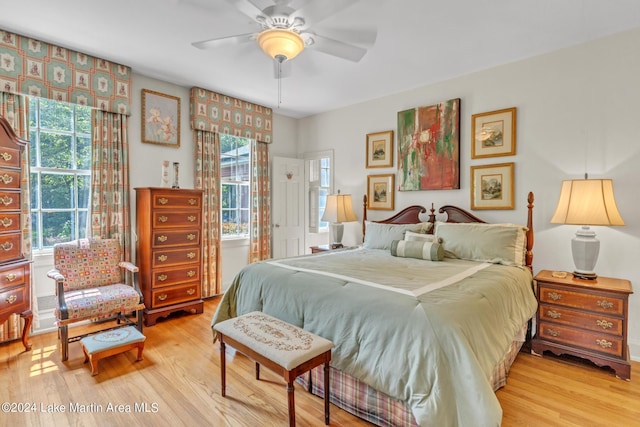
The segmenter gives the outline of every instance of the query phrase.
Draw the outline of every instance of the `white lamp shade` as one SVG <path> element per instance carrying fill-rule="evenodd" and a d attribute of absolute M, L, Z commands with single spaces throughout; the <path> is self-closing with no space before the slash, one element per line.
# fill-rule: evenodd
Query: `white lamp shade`
<path fill-rule="evenodd" d="M 327 196 L 326 206 L 323 214 L 321 220 L 332 223 L 338 223 L 356 221 L 357 217 L 353 210 L 351 194 L 336 194 Z"/>
<path fill-rule="evenodd" d="M 560 196 L 556 210 L 550 223 L 580 225 L 620 226 L 625 225 L 618 210 L 614 197 L 612 179 L 585 179 L 583 180 L 571 180 L 563 181 Z"/>

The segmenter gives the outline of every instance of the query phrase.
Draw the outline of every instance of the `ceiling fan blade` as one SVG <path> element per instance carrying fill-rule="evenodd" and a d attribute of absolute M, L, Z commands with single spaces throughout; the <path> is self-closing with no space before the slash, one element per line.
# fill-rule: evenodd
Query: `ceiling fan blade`
<path fill-rule="evenodd" d="M 358 2 L 360 0 L 326 0 L 322 1 L 311 1 L 292 13 L 289 18 L 299 18 L 303 19 L 305 23 L 301 28 L 304 29 L 308 29 L 329 17 L 341 11 Z"/>
<path fill-rule="evenodd" d="M 251 42 L 255 40 L 255 33 L 248 33 L 246 34 L 216 38 L 192 43 L 193 46 L 200 49 L 207 49 L 215 47 L 227 46 L 234 45 L 239 45 L 247 42 Z"/>
<path fill-rule="evenodd" d="M 258 16 L 263 16 L 262 10 L 261 10 L 250 1 L 248 0 L 225 0 L 229 3 L 239 10 L 239 11 L 247 16 L 255 21 Z"/>
<path fill-rule="evenodd" d="M 360 61 L 367 51 L 367 49 L 329 38 L 313 34 L 313 43 L 307 47 L 354 62 Z"/>
<path fill-rule="evenodd" d="M 337 40 L 367 48 L 373 47 L 377 38 L 377 30 L 368 28 L 367 29 L 363 28 L 335 28 L 327 26 L 322 26 L 322 33 L 330 35 L 332 39 Z"/>
<path fill-rule="evenodd" d="M 274 58 L 273 62 L 274 70 L 274 78 L 278 79 L 279 78 L 286 78 L 291 76 L 292 72 L 292 65 L 291 61 L 286 61 L 280 62 Z"/>

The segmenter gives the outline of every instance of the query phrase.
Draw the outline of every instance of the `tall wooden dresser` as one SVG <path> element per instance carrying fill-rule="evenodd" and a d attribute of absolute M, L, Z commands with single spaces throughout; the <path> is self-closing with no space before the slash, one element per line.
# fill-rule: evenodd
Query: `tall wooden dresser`
<path fill-rule="evenodd" d="M 4 322 L 13 314 L 19 314 L 24 320 L 24 325 L 22 333 L 22 342 L 26 350 L 32 349 L 27 337 L 33 317 L 31 309 L 30 288 L 30 261 L 26 259 L 23 252 L 22 217 L 21 160 L 21 155 L 27 142 L 17 137 L 12 128 L 5 118 L 0 117 L 0 323 Z"/>
<path fill-rule="evenodd" d="M 178 311 L 203 312 L 203 301 L 201 297 L 202 259 L 202 190 L 159 188 L 136 188 L 137 245 L 136 262 L 139 268 L 140 286 L 143 293 L 145 306 L 144 315 L 145 325 L 150 326 L 155 324 L 157 319 Z"/>

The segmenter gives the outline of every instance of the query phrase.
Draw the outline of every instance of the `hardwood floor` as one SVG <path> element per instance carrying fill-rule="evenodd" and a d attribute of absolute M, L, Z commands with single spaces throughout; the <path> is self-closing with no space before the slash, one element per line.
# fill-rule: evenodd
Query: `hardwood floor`
<path fill-rule="evenodd" d="M 266 369 L 262 370 L 261 381 L 255 380 L 252 362 L 241 355 L 229 355 L 227 366 L 227 398 L 221 398 L 218 344 L 212 344 L 210 322 L 218 302 L 214 299 L 206 301 L 204 314 L 176 316 L 145 329 L 146 340 L 143 361 L 135 362 L 136 351 L 132 351 L 101 360 L 98 375 L 92 378 L 78 343 L 71 344 L 69 361 L 61 363 L 55 332 L 31 337 L 32 351 L 25 352 L 20 341 L 0 345 L 0 402 L 11 402 L 23 412 L 0 414 L 0 425 L 61 426 L 127 425 L 152 426 L 283 426 L 287 424 L 287 399 L 283 380 Z M 513 365 L 506 387 L 496 392 L 504 411 L 503 426 L 625 426 L 640 425 L 640 363 L 633 362 L 631 382 L 619 380 L 609 371 L 574 361 L 548 357 L 543 358 L 521 353 Z M 323 401 L 296 385 L 296 419 L 299 426 L 323 426 Z M 331 405 L 331 426 L 365 426 L 369 424 Z"/>

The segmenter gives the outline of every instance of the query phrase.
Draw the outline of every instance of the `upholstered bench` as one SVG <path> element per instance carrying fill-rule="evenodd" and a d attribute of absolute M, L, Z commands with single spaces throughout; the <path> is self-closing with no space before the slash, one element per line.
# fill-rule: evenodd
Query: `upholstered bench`
<path fill-rule="evenodd" d="M 260 312 L 253 312 L 218 323 L 213 327 L 218 333 L 220 341 L 221 375 L 221 393 L 224 398 L 226 394 L 226 374 L 225 351 L 228 344 L 255 362 L 256 374 L 256 379 L 259 380 L 260 363 L 275 372 L 282 374 L 287 386 L 289 422 L 290 427 L 295 425 L 294 381 L 300 375 L 324 363 L 325 415 L 325 425 L 330 423 L 329 404 L 330 400 L 329 373 L 331 356 L 332 342 L 300 328 Z"/>
<path fill-rule="evenodd" d="M 138 349 L 136 361 L 141 361 L 146 337 L 133 326 L 127 326 L 84 337 L 80 340 L 85 357 L 84 363 L 91 362 L 91 367 L 92 375 L 98 375 L 98 360 L 133 349 Z"/>

